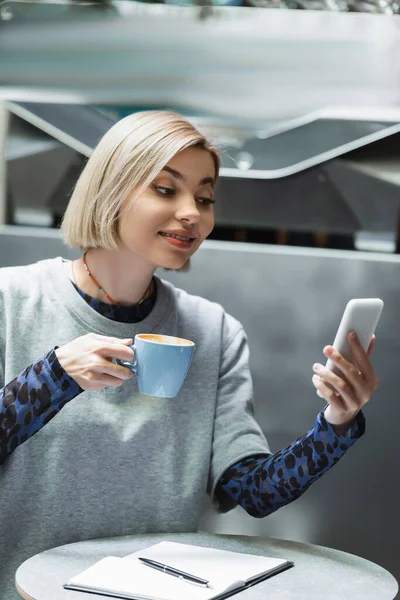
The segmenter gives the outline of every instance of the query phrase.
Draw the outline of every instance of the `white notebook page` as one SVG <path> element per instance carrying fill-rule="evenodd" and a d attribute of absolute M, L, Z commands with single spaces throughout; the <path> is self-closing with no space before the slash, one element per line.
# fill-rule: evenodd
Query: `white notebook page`
<path fill-rule="evenodd" d="M 210 600 L 231 588 L 241 586 L 245 581 L 265 573 L 283 564 L 287 560 L 233 552 L 165 541 L 122 558 L 109 556 L 99 561 L 88 569 L 72 578 L 68 583 L 83 588 L 108 592 L 142 600 Z M 150 567 L 139 561 L 138 557 L 149 558 L 211 582 L 211 588 L 195 585 Z"/>
<path fill-rule="evenodd" d="M 130 596 L 135 599 L 182 600 L 209 600 L 218 594 L 223 590 L 211 589 L 193 585 L 145 566 L 136 560 L 127 561 L 117 557 L 106 557 L 85 571 L 69 580 L 68 584 L 95 590 L 104 590 L 116 594 Z"/>
<path fill-rule="evenodd" d="M 127 556 L 123 560 L 136 560 L 139 556 L 152 559 L 207 580 L 213 585 L 219 588 L 228 588 L 235 582 L 243 582 L 277 567 L 287 560 L 208 548 L 165 541 Z M 173 577 L 164 574 L 164 577 Z M 151 567 L 146 567 L 149 571 Z"/>

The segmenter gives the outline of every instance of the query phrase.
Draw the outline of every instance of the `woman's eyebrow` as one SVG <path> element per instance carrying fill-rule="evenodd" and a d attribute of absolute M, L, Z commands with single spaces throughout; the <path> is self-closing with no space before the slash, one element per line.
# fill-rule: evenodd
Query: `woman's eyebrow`
<path fill-rule="evenodd" d="M 184 176 L 179 172 L 174 169 L 170 168 L 172 167 L 165 166 L 161 171 L 165 171 L 169 173 L 174 177 L 179 180 L 186 182 L 186 180 Z M 207 177 L 202 179 L 199 183 L 199 185 L 203 185 L 210 184 L 214 187 L 215 180 L 211 177 Z"/>

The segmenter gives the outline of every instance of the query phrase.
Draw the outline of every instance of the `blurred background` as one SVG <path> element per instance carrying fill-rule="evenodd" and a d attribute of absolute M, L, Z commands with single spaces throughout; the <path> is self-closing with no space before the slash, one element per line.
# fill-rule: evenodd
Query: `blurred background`
<path fill-rule="evenodd" d="M 251 519 L 239 508 L 222 517 L 206 506 L 202 529 L 309 541 L 349 551 L 379 563 L 400 579 L 398 531 L 400 522 L 397 499 L 400 491 L 397 458 L 400 448 L 398 395 L 400 240 L 400 3 L 395 0 L 222 0 L 147 2 L 124 1 L 76 2 L 0 1 L 0 266 L 29 263 L 52 255 L 77 256 L 76 252 L 63 246 L 58 228 L 76 180 L 99 138 L 116 120 L 132 112 L 152 108 L 173 109 L 185 115 L 221 149 L 222 169 L 217 194 L 215 230 L 196 256 L 190 273 L 160 273 L 178 286 L 219 302 L 244 324 L 249 337 L 257 416 L 275 452 L 309 429 L 322 406 L 311 383 L 311 364 L 322 359 L 322 346 L 331 343 L 346 302 L 353 297 L 380 296 L 385 302 L 373 358 L 382 385 L 366 409 L 367 433 L 342 462 L 295 503 L 260 521 Z"/>

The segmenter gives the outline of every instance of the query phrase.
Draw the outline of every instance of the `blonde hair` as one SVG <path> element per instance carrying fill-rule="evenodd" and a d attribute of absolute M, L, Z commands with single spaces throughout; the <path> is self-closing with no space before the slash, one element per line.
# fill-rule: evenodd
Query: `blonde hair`
<path fill-rule="evenodd" d="M 210 152 L 215 164 L 215 178 L 219 174 L 220 161 L 218 152 L 194 126 L 179 115 L 172 112 L 159 110 L 134 113 L 122 119 L 107 131 L 94 150 L 77 182 L 64 216 L 61 228 L 65 243 L 83 251 L 97 247 L 116 251 L 119 247 L 118 217 L 124 201 L 133 190 L 138 194 L 151 183 L 166 164 L 179 152 L 190 147 L 195 146 Z"/>

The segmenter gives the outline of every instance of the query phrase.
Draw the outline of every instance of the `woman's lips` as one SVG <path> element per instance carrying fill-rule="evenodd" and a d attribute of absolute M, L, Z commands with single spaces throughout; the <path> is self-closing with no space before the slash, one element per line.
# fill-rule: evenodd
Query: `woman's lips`
<path fill-rule="evenodd" d="M 174 234 L 168 234 L 160 231 L 160 236 L 167 242 L 177 248 L 184 250 L 190 249 L 193 245 L 195 238 L 186 238 L 186 240 L 179 238 L 184 236 L 175 237 L 177 236 Z"/>

